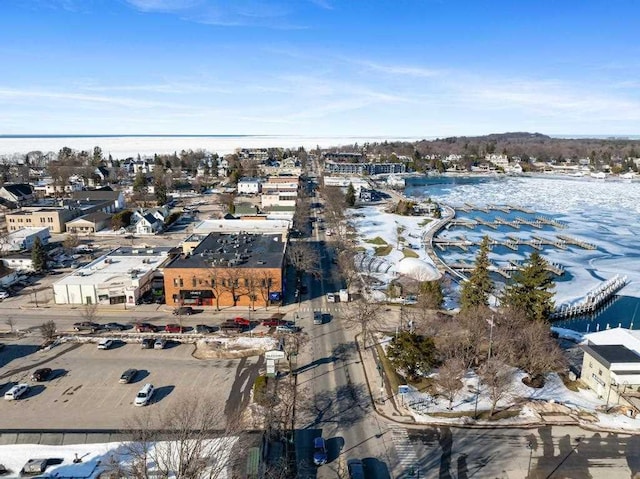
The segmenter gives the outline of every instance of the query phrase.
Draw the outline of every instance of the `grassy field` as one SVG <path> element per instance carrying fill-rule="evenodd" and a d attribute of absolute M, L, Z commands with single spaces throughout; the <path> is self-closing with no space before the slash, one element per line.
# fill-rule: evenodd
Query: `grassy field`
<path fill-rule="evenodd" d="M 419 258 L 419 255 L 414 251 L 408 248 L 403 248 L 403 251 L 404 257 Z"/>
<path fill-rule="evenodd" d="M 388 244 L 385 240 L 378 236 L 372 239 L 368 239 L 364 240 L 365 242 L 376 245 L 383 246 Z"/>

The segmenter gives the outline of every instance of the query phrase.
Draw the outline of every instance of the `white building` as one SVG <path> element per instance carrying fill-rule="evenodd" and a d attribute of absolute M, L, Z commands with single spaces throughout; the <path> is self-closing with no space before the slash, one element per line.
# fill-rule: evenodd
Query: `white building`
<path fill-rule="evenodd" d="M 261 183 L 259 179 L 255 178 L 243 178 L 238 181 L 237 188 L 239 194 L 256 194 L 260 193 L 261 189 Z"/>
<path fill-rule="evenodd" d="M 250 219 L 245 220 L 239 219 L 221 219 L 217 220 L 213 219 L 210 219 L 199 222 L 193 227 L 193 235 L 207 235 L 214 232 L 227 234 L 238 233 L 265 234 L 282 234 L 284 240 L 291 226 L 291 221 L 287 220 L 270 220 L 266 219 L 262 220 Z"/>
<path fill-rule="evenodd" d="M 19 229 L 8 234 L 0 239 L 0 251 L 12 251 L 31 250 L 35 241 L 35 239 L 39 237 L 43 245 L 48 244 L 50 237 L 50 230 L 46 227 L 29 227 Z"/>
<path fill-rule="evenodd" d="M 640 331 L 620 328 L 615 328 L 585 335 L 587 343 L 582 346 L 584 352 L 581 376 L 581 380 L 589 386 L 600 397 L 606 400 L 608 406 L 622 405 L 629 407 L 634 414 L 640 410 Z"/>
<path fill-rule="evenodd" d="M 143 294 L 152 289 L 154 282 L 154 278 L 158 277 L 157 284 L 162 284 L 161 274 L 158 270 L 168 258 L 169 247 L 138 248 L 126 247 L 120 247 L 88 264 L 53 284 L 54 298 L 56 304 L 120 304 L 135 305 L 137 301 Z"/>

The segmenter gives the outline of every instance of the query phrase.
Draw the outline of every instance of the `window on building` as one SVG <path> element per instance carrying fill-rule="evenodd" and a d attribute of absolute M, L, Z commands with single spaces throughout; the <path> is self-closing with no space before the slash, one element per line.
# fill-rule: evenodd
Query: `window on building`
<path fill-rule="evenodd" d="M 196 287 L 197 285 L 197 280 L 195 276 L 193 277 L 192 278 L 192 287 Z"/>
<path fill-rule="evenodd" d="M 213 289 L 216 285 L 216 281 L 215 278 L 212 277 L 210 280 L 210 284 Z"/>
<path fill-rule="evenodd" d="M 175 287 L 182 287 L 183 285 L 183 279 L 179 277 L 178 278 L 174 278 L 173 282 Z"/>

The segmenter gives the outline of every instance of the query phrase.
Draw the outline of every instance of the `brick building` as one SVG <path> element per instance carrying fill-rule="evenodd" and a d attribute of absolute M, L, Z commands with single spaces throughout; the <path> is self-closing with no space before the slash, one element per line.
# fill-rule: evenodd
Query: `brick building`
<path fill-rule="evenodd" d="M 283 294 L 283 272 L 286 247 L 286 239 L 280 234 L 256 234 L 242 233 L 232 234 L 210 233 L 189 253 L 178 256 L 164 267 L 165 302 L 170 305 L 238 306 L 259 307 L 280 302 Z"/>

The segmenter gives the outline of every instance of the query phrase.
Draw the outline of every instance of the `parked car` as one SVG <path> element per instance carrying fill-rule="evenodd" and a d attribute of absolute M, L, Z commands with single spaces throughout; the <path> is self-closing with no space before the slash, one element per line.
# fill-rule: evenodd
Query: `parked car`
<path fill-rule="evenodd" d="M 164 304 L 165 301 L 165 297 L 164 296 L 160 296 L 156 298 L 155 301 L 156 304 Z"/>
<path fill-rule="evenodd" d="M 143 350 L 144 349 L 152 349 L 154 348 L 155 340 L 151 338 L 146 338 L 144 340 L 143 338 L 141 345 Z"/>
<path fill-rule="evenodd" d="M 249 326 L 251 325 L 251 321 L 247 319 L 241 317 L 237 317 L 233 319 L 234 323 L 243 326 Z"/>
<path fill-rule="evenodd" d="M 14 386 L 5 393 L 4 398 L 6 400 L 17 400 L 29 391 L 30 387 L 27 383 L 22 383 Z"/>
<path fill-rule="evenodd" d="M 114 344 L 114 341 L 111 339 L 102 339 L 98 344 L 97 348 L 102 350 L 106 350 L 111 348 Z"/>
<path fill-rule="evenodd" d="M 271 327 L 285 325 L 288 323 L 284 320 L 271 318 L 271 319 L 264 320 L 262 323 L 263 326 L 267 326 Z"/>
<path fill-rule="evenodd" d="M 347 465 L 350 479 L 365 479 L 364 466 L 363 462 L 359 459 L 351 459 L 347 461 Z"/>
<path fill-rule="evenodd" d="M 82 331 L 87 330 L 93 332 L 99 329 L 100 327 L 101 326 L 97 323 L 88 321 L 84 321 L 82 322 L 73 323 L 75 324 L 73 326 L 76 331 Z"/>
<path fill-rule="evenodd" d="M 323 316 L 321 312 L 319 311 L 314 311 L 313 316 L 313 324 L 316 325 L 322 325 L 323 323 Z"/>
<path fill-rule="evenodd" d="M 113 322 L 111 322 L 103 325 L 103 329 L 110 331 L 122 331 L 126 329 L 126 326 L 122 324 Z"/>
<path fill-rule="evenodd" d="M 195 326 L 195 332 L 198 334 L 207 334 L 212 332 L 216 329 L 215 328 L 207 325 L 200 324 Z"/>
<path fill-rule="evenodd" d="M 3 290 L 0 290 L 0 300 L 3 300 L 9 298 L 9 296 L 10 296 L 8 292 Z"/>
<path fill-rule="evenodd" d="M 156 349 L 164 349 L 166 346 L 167 342 L 166 340 L 162 338 L 159 338 L 155 340 L 153 348 Z"/>
<path fill-rule="evenodd" d="M 155 390 L 153 385 L 147 382 L 143 387 L 138 393 L 134 401 L 134 406 L 146 406 L 150 401 L 153 395 Z"/>
<path fill-rule="evenodd" d="M 119 383 L 126 384 L 131 382 L 135 377 L 138 371 L 137 370 L 132 368 L 133 369 L 128 369 L 124 371 L 120 377 L 119 382 Z"/>
<path fill-rule="evenodd" d="M 318 466 L 326 464 L 328 457 L 326 448 L 325 441 L 322 437 L 318 437 L 314 439 L 314 447 L 313 460 L 314 464 Z"/>
<path fill-rule="evenodd" d="M 165 327 L 165 332 L 170 333 L 182 333 L 184 329 L 183 327 L 178 324 L 167 324 Z"/>
<path fill-rule="evenodd" d="M 53 371 L 49 368 L 41 368 L 36 370 L 32 373 L 31 380 L 37 382 L 41 381 L 45 381 L 49 378 Z"/>
<path fill-rule="evenodd" d="M 186 316 L 193 314 L 193 308 L 191 307 L 179 307 L 175 309 L 174 308 L 173 314 L 176 315 L 188 315 Z"/>
<path fill-rule="evenodd" d="M 136 323 L 135 328 L 136 332 L 154 332 L 156 331 L 156 327 L 149 323 L 144 322 L 140 323 Z"/>
<path fill-rule="evenodd" d="M 293 326 L 287 325 L 276 326 L 276 333 L 296 333 L 298 332 L 298 328 Z"/>

